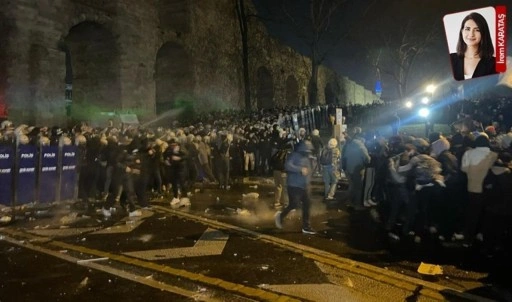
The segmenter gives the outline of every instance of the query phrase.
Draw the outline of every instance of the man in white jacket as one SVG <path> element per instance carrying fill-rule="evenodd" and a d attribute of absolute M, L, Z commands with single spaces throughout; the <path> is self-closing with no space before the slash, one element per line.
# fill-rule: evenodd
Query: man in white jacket
<path fill-rule="evenodd" d="M 482 218 L 484 211 L 485 205 L 484 184 L 484 180 L 489 170 L 497 159 L 497 153 L 490 151 L 490 143 L 487 135 L 484 133 L 478 136 L 475 140 L 475 148 L 465 152 L 462 158 L 461 166 L 461 170 L 467 174 L 468 183 L 467 187 L 469 194 L 469 203 L 466 212 L 466 216 L 464 232 L 464 237 L 467 245 L 471 244 L 471 243 L 478 231 L 478 227 Z"/>

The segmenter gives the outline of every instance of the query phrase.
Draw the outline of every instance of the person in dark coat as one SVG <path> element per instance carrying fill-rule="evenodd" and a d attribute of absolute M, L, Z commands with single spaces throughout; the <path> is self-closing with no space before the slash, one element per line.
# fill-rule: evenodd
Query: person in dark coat
<path fill-rule="evenodd" d="M 179 191 L 181 190 L 182 194 L 187 195 L 188 189 L 186 186 L 186 174 L 185 176 L 187 161 L 187 154 L 181 150 L 181 147 L 178 142 L 171 141 L 168 148 L 164 153 L 164 162 L 168 169 L 168 174 L 170 178 L 172 186 L 173 194 L 173 198 L 170 205 L 175 205 L 180 202 L 179 197 Z"/>
<path fill-rule="evenodd" d="M 282 211 L 277 211 L 275 215 L 275 223 L 277 228 L 282 228 L 282 222 L 289 212 L 297 208 L 300 203 L 302 203 L 302 232 L 305 234 L 317 234 L 311 227 L 310 222 L 310 205 L 311 207 L 310 194 L 311 189 L 310 187 L 311 175 L 312 171 L 309 157 L 313 149 L 311 142 L 306 140 L 297 144 L 295 151 L 290 154 L 287 159 L 285 165 L 285 169 L 287 173 L 287 186 L 289 202 L 286 208 Z"/>

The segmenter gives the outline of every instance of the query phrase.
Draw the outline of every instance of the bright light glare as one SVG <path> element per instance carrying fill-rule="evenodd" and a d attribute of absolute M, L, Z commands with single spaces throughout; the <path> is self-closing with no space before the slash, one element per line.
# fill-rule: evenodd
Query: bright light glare
<path fill-rule="evenodd" d="M 423 97 L 421 100 L 422 103 L 424 104 L 428 104 L 429 103 L 429 99 L 427 97 Z"/>
<path fill-rule="evenodd" d="M 411 101 L 407 101 L 405 104 L 406 107 L 408 108 L 412 108 L 413 104 Z"/>
<path fill-rule="evenodd" d="M 428 108 L 421 108 L 418 113 L 420 117 L 421 117 L 425 118 L 429 116 L 430 112 Z"/>
<path fill-rule="evenodd" d="M 430 93 L 431 94 L 435 92 L 436 88 L 437 87 L 432 84 L 429 84 L 426 88 L 426 92 Z"/>

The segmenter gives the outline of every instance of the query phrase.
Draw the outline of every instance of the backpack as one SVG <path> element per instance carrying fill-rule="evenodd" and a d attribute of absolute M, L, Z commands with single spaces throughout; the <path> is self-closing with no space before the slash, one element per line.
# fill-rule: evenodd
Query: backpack
<path fill-rule="evenodd" d="M 330 149 L 324 148 L 326 149 L 323 149 L 320 155 L 319 161 L 321 165 L 331 165 L 332 163 L 332 152 Z"/>
<path fill-rule="evenodd" d="M 289 151 L 285 149 L 280 149 L 271 156 L 270 161 L 271 166 L 274 170 L 283 171 L 285 170 L 285 164 Z"/>

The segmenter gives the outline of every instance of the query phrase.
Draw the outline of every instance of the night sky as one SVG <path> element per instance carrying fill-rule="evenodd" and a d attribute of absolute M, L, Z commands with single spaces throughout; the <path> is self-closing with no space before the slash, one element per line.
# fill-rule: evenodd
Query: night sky
<path fill-rule="evenodd" d="M 386 45 L 385 41 L 391 41 L 390 48 L 395 47 L 402 36 L 401 33 L 408 24 L 410 40 L 422 43 L 427 33 L 433 31 L 435 36 L 427 45 L 424 52 L 416 56 L 409 73 L 408 94 L 421 90 L 429 82 L 457 83 L 452 77 L 446 37 L 442 18 L 447 14 L 490 6 L 507 5 L 508 14 L 507 23 L 508 31 L 506 36 L 511 37 L 512 29 L 512 1 L 430 0 L 346 0 L 340 5 L 331 19 L 331 32 L 325 36 L 322 49 L 329 49 L 323 63 L 332 68 L 341 75 L 346 76 L 372 90 L 378 77 L 376 69 L 372 64 L 377 56 L 375 54 Z M 270 34 L 301 53 L 310 56 L 308 43 L 311 36 L 307 36 L 309 7 L 309 0 L 253 0 L 259 15 L 262 16 Z M 383 86 L 383 99 L 392 100 L 398 97 L 393 78 L 381 69 L 380 76 Z M 512 55 L 512 38 L 508 38 L 507 54 Z M 283 6 L 297 23 L 293 25 L 289 18 L 283 11 Z M 390 58 L 387 63 L 382 62 L 386 59 L 381 56 L 381 64 L 391 66 Z M 325 1 L 329 4 L 337 0 Z M 331 46 L 336 41 L 336 46 Z M 301 27 L 298 31 L 297 26 Z"/>

